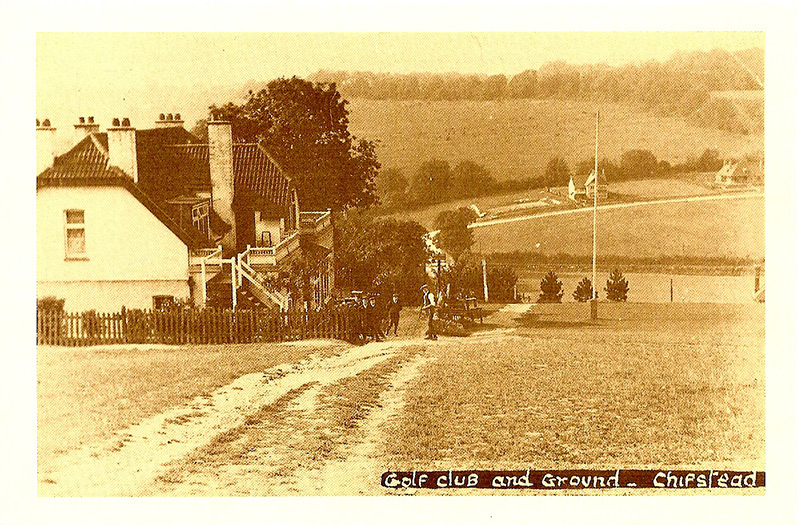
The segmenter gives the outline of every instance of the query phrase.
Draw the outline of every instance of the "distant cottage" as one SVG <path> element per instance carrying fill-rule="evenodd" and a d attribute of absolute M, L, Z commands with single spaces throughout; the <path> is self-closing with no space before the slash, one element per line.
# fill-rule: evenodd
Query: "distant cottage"
<path fill-rule="evenodd" d="M 600 171 L 599 184 L 596 183 L 594 169 L 589 175 L 584 183 L 583 188 L 577 189 L 571 175 L 568 185 L 568 194 L 569 198 L 575 201 L 582 200 L 594 200 L 595 187 L 597 187 L 597 200 L 604 200 L 608 198 L 608 185 L 604 170 Z"/>
<path fill-rule="evenodd" d="M 726 161 L 721 169 L 715 174 L 715 184 L 722 186 L 729 187 L 749 185 L 759 185 L 764 183 L 764 175 L 763 162 L 741 161 L 742 162 Z"/>
<path fill-rule="evenodd" d="M 65 155 L 53 156 L 54 129 L 48 120 L 37 122 L 37 280 L 37 296 L 64 298 L 66 309 L 112 311 L 121 308 L 158 308 L 178 300 L 200 305 L 231 306 L 237 304 L 282 309 L 316 307 L 330 298 L 333 287 L 333 235 L 329 211 L 300 211 L 301 199 L 290 178 L 260 143 L 234 143 L 229 121 L 209 120 L 207 144 L 185 130 L 179 114 L 160 115 L 153 129 L 135 129 L 127 119 L 115 119 L 103 134 L 91 116 L 75 125 L 78 141 Z M 307 270 L 301 278 L 291 270 L 301 264 Z"/>

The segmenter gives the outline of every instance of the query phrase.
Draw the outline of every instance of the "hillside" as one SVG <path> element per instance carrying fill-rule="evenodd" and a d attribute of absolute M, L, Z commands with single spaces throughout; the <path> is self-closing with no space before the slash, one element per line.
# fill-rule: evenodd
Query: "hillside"
<path fill-rule="evenodd" d="M 385 168 L 396 167 L 410 175 L 422 161 L 436 158 L 455 163 L 462 160 L 471 160 L 488 167 L 498 180 L 542 175 L 549 158 L 563 155 L 572 169 L 577 162 L 594 156 L 594 113 L 597 103 L 558 100 L 446 101 L 403 101 L 352 99 L 349 105 L 351 131 L 358 136 L 378 141 L 378 156 Z M 704 149 L 717 147 L 723 157 L 733 157 L 764 149 L 763 134 L 744 135 L 695 126 L 678 117 L 662 117 L 621 104 L 600 104 L 600 156 L 617 159 L 624 151 L 637 148 L 651 150 L 657 158 L 675 164 L 691 156 L 699 156 Z"/>
<path fill-rule="evenodd" d="M 658 204 L 598 212 L 598 256 L 615 256 L 639 258 L 664 256 L 725 257 L 760 259 L 764 257 L 765 244 L 764 215 L 764 197 L 730 200 Z M 561 253 L 573 255 L 591 256 L 592 246 L 592 213 L 587 212 L 538 218 L 473 229 L 476 242 L 475 249 L 486 253 L 524 251 L 553 255 Z"/>

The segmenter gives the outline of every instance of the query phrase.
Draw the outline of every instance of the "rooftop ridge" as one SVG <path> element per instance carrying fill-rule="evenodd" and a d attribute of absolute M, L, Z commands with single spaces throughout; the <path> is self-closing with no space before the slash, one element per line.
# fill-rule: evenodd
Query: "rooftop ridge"
<path fill-rule="evenodd" d="M 88 134 L 91 140 L 94 145 L 105 158 L 107 160 L 109 159 L 109 155 L 108 151 L 102 144 L 94 132 Z"/>

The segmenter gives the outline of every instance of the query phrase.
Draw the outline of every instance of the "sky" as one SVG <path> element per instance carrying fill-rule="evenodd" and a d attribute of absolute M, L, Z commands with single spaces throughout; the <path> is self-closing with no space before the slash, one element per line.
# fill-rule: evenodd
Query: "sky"
<path fill-rule="evenodd" d="M 732 51 L 764 46 L 763 32 L 650 32 L 586 32 L 366 33 L 38 33 L 36 38 L 37 118 L 48 118 L 58 129 L 60 149 L 69 146 L 73 125 L 80 116 L 94 116 L 104 129 L 113 117 L 129 117 L 135 127 L 149 127 L 159 113 L 180 112 L 189 126 L 206 115 L 208 104 L 238 100 L 247 81 L 263 82 L 282 76 L 306 76 L 321 69 L 404 73 L 417 72 L 501 73 L 509 76 L 559 59 L 572 63 L 607 63 L 613 65 L 651 60 L 665 60 L 678 51 L 725 49 Z"/>

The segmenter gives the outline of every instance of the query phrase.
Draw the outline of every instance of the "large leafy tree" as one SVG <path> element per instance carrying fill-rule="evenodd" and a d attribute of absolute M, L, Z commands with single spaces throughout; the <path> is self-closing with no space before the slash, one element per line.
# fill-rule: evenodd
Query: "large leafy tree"
<path fill-rule="evenodd" d="M 246 103 L 238 105 L 231 102 L 221 106 L 211 106 L 210 111 L 214 115 L 231 121 L 235 141 L 262 142 L 293 179 L 299 190 L 302 208 L 319 209 L 330 208 L 337 210 L 353 207 L 368 207 L 376 202 L 375 179 L 380 167 L 373 142 L 355 137 L 349 132 L 347 103 L 338 92 L 335 84 L 315 83 L 294 77 L 274 79 L 262 90 L 250 93 Z"/>
<path fill-rule="evenodd" d="M 419 288 L 425 280 L 425 264 L 429 255 L 423 236 L 427 231 L 418 223 L 389 219 L 375 220 L 363 214 L 351 210 L 343 220 L 337 221 L 336 279 L 339 286 L 346 290 L 358 289 L 379 292 L 383 294 L 399 293 L 405 302 L 416 301 Z"/>
<path fill-rule="evenodd" d="M 390 207 L 402 205 L 405 200 L 407 191 L 409 184 L 408 180 L 400 169 L 394 168 L 389 168 L 381 171 L 377 178 L 376 184 L 377 186 L 377 192 L 382 204 Z"/>
<path fill-rule="evenodd" d="M 547 182 L 548 186 L 563 186 L 568 183 L 571 173 L 567 164 L 563 157 L 552 157 L 548 163 L 545 172 L 545 179 Z"/>
<path fill-rule="evenodd" d="M 462 207 L 457 210 L 447 210 L 440 213 L 437 217 L 436 222 L 436 226 L 439 232 L 436 238 L 438 246 L 450 254 L 454 259 L 458 259 L 462 254 L 470 249 L 474 243 L 474 238 L 471 230 L 466 226 L 476 219 L 475 212 L 471 209 L 466 207 Z"/>
<path fill-rule="evenodd" d="M 434 159 L 422 163 L 414 174 L 408 191 L 409 199 L 412 204 L 421 205 L 438 202 L 449 199 L 452 193 L 453 185 L 453 172 L 448 162 L 442 160 Z"/>

